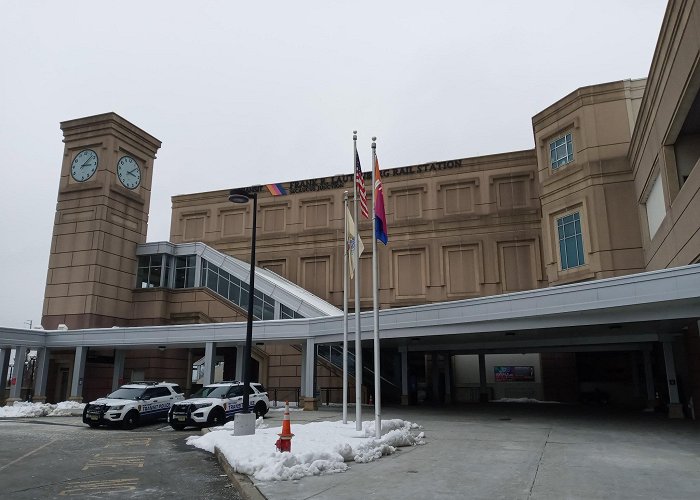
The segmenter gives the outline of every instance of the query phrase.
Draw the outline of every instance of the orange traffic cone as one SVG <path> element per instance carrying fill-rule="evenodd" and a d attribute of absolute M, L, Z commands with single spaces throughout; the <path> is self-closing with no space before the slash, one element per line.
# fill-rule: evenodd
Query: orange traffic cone
<path fill-rule="evenodd" d="M 291 439 L 295 435 L 291 433 L 291 424 L 290 419 L 289 406 L 288 402 L 285 402 L 285 409 L 282 426 L 282 431 L 279 435 L 279 438 L 275 444 L 277 448 L 280 452 L 291 452 Z"/>

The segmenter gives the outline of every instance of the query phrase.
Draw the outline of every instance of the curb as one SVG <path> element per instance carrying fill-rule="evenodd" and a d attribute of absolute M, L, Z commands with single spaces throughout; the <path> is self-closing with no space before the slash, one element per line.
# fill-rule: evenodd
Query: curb
<path fill-rule="evenodd" d="M 245 500 L 267 500 L 267 497 L 264 496 L 253 483 L 247 475 L 242 474 L 235 472 L 227 460 L 224 454 L 217 448 L 215 448 L 215 456 L 224 470 L 233 486 Z"/>
<path fill-rule="evenodd" d="M 214 453 L 214 455 L 228 477 L 232 485 L 239 493 L 244 500 L 267 500 L 267 497 L 264 496 L 253 483 L 247 475 L 235 472 L 233 468 L 229 463 L 224 454 L 216 446 Z M 211 431 L 207 428 L 201 429 L 201 434 L 203 435 Z"/>

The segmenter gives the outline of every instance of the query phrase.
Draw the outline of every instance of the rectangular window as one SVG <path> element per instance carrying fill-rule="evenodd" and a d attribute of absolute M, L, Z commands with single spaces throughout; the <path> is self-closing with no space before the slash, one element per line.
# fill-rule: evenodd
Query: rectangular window
<path fill-rule="evenodd" d="M 170 256 L 168 255 L 164 255 L 165 266 L 163 280 L 163 284 L 166 288 L 170 287 L 171 283 L 169 283 L 170 279 L 171 266 L 172 266 L 171 260 L 172 260 Z"/>
<path fill-rule="evenodd" d="M 241 281 L 233 277 L 231 284 L 229 288 L 229 300 L 237 304 L 241 304 Z"/>
<path fill-rule="evenodd" d="M 155 255 L 140 256 L 138 262 L 137 283 L 137 287 L 142 288 L 161 287 L 162 261 L 162 254 L 153 254 Z"/>
<path fill-rule="evenodd" d="M 652 239 L 656 233 L 666 215 L 666 209 L 664 199 L 661 179 L 661 175 L 658 175 L 651 188 L 645 205 L 646 209 L 649 233 L 650 240 Z"/>
<path fill-rule="evenodd" d="M 222 269 L 203 259 L 203 274 L 205 277 L 204 285 L 221 296 L 236 304 L 247 311 L 249 297 L 248 290 L 248 285 Z M 269 320 L 274 319 L 274 313 L 275 303 L 273 298 L 257 290 L 254 295 L 253 314 L 253 318 L 257 320 Z"/>
<path fill-rule="evenodd" d="M 219 275 L 218 286 L 216 290 L 218 294 L 229 300 L 229 291 L 230 275 L 226 272 L 220 269 L 219 270 Z"/>
<path fill-rule="evenodd" d="M 281 303 L 280 308 L 280 318 L 283 319 L 288 319 L 303 318 L 304 316 Z"/>
<path fill-rule="evenodd" d="M 560 166 L 573 162 L 574 156 L 571 133 L 557 139 L 550 143 L 550 154 L 551 168 L 556 171 Z"/>
<path fill-rule="evenodd" d="M 256 291 L 254 295 L 253 312 L 253 317 L 257 319 L 269 320 L 274 319 L 274 302 L 272 298 L 258 291 Z"/>
<path fill-rule="evenodd" d="M 188 255 L 186 256 L 177 256 L 175 259 L 175 279 L 174 288 L 189 288 L 194 287 L 194 281 L 196 261 L 196 255 Z"/>
<path fill-rule="evenodd" d="M 150 256 L 146 256 L 140 256 L 138 259 L 137 285 L 137 287 L 142 288 L 148 288 L 148 279 L 150 263 Z"/>
<path fill-rule="evenodd" d="M 206 279 L 206 286 L 216 292 L 218 288 L 218 275 L 217 268 L 210 264 L 207 270 Z"/>
<path fill-rule="evenodd" d="M 561 218 L 557 219 L 557 225 L 561 264 L 561 269 L 566 270 L 584 265 L 584 255 L 580 216 L 579 211 Z"/>
<path fill-rule="evenodd" d="M 240 301 L 238 304 L 245 310 L 247 310 L 249 299 L 248 287 L 247 283 L 241 283 Z"/>

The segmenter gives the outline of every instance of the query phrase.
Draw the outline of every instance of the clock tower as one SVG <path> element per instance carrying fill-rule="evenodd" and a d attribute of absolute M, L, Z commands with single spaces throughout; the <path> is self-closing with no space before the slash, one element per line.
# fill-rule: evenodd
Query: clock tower
<path fill-rule="evenodd" d="M 114 112 L 61 122 L 65 145 L 63 156 L 42 316 L 42 326 L 47 329 L 56 329 L 59 324 L 65 324 L 71 329 L 96 327 L 129 326 L 132 318 L 132 291 L 136 284 L 137 257 L 136 246 L 146 241 L 153 163 L 161 142 Z"/>

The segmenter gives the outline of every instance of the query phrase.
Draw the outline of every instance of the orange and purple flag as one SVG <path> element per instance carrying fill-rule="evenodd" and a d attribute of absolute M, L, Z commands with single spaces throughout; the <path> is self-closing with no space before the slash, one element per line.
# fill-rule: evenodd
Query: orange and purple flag
<path fill-rule="evenodd" d="M 386 221 L 386 217 L 384 203 L 383 190 L 378 161 L 375 155 L 374 175 L 375 179 L 374 191 L 375 231 L 375 237 L 385 245 L 387 245 L 388 239 L 388 233 Z"/>

